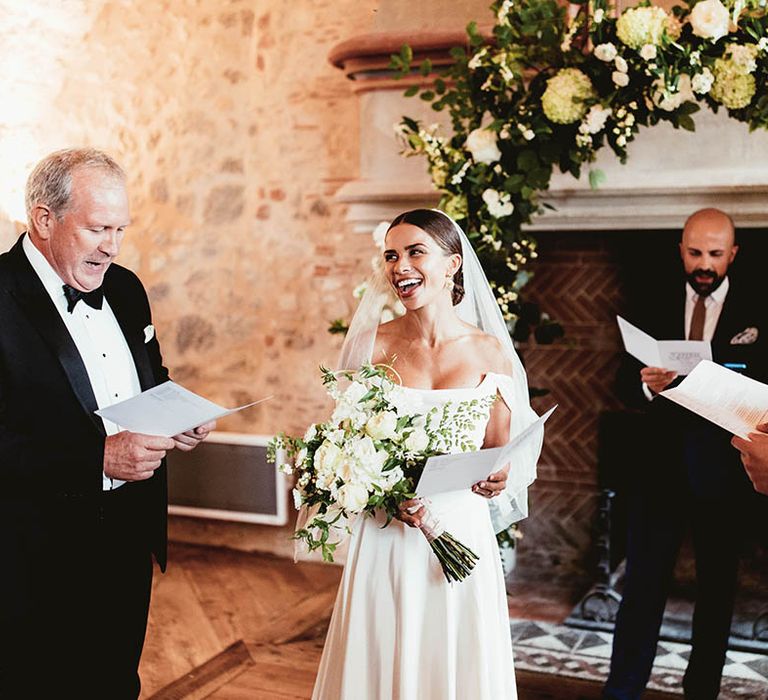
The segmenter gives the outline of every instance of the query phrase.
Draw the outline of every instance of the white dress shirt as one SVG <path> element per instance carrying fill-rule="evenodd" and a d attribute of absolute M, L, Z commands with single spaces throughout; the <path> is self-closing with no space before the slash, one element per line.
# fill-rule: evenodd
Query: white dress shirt
<path fill-rule="evenodd" d="M 702 340 L 712 342 L 722 309 L 729 287 L 729 280 L 726 276 L 718 288 L 705 297 L 705 305 L 706 313 Z M 684 322 L 686 340 L 690 335 L 690 329 L 694 308 L 699 296 L 687 281 L 685 287 L 685 309 Z M 642 386 L 643 393 L 648 400 L 652 400 L 655 396 L 648 386 L 643 381 Z"/>
<path fill-rule="evenodd" d="M 23 249 L 31 265 L 40 279 L 59 313 L 84 363 L 98 407 L 102 408 L 135 396 L 142 391 L 132 355 L 114 313 L 105 298 L 101 310 L 93 309 L 80 299 L 70 314 L 67 309 L 67 302 L 63 289 L 64 283 L 43 255 L 25 234 L 22 245 Z M 103 490 L 109 490 L 120 487 L 125 482 L 103 475 Z M 108 436 L 121 432 L 119 426 L 101 418 Z"/>

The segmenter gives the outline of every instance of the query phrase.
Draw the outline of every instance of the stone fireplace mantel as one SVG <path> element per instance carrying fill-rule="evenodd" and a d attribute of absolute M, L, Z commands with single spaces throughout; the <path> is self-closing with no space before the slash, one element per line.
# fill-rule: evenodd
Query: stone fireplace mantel
<path fill-rule="evenodd" d="M 749 133 L 747 126 L 729 118 L 723 109 L 717 115 L 704 108 L 695 115 L 697 133 L 676 130 L 666 123 L 642 130 L 630 147 L 627 165 L 622 165 L 606 147 L 592 166 L 605 172 L 605 180 L 599 190 L 590 190 L 586 167 L 580 180 L 557 172 L 543 200 L 557 208 L 538 217 L 530 227 L 534 231 L 625 230 L 679 228 L 692 210 L 715 205 L 731 214 L 739 227 L 768 227 L 768 132 Z M 352 89 L 358 93 L 360 104 L 360 168 L 358 178 L 344 185 L 335 196 L 348 205 L 348 218 L 356 231 L 368 233 L 382 220 L 390 220 L 402 210 L 419 206 L 434 206 L 438 198 L 426 174 L 426 164 L 423 159 L 401 157 L 393 129 L 404 114 L 430 123 L 445 123 L 445 116 L 430 109 L 423 101 L 402 96 L 406 86 L 423 79 L 415 76 L 398 82 L 387 68 L 389 56 L 406 43 L 413 47 L 416 62 L 428 56 L 436 66 L 448 64 L 450 46 L 462 44 L 465 36 L 461 31 L 442 30 L 419 32 L 386 31 L 351 38 L 333 47 L 329 59 L 350 78 Z"/>

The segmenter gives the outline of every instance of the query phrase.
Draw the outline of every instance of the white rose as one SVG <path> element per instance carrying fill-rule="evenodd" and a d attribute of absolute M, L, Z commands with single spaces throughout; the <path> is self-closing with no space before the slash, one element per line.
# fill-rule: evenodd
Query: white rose
<path fill-rule="evenodd" d="M 523 136 L 525 140 L 529 141 L 533 139 L 535 137 L 535 133 L 532 129 L 528 129 L 523 132 Z"/>
<path fill-rule="evenodd" d="M 594 13 L 593 18 L 595 24 L 601 24 L 604 18 L 604 11 L 602 8 L 598 8 Z"/>
<path fill-rule="evenodd" d="M 718 0 L 703 0 L 695 5 L 690 14 L 689 19 L 694 34 L 700 37 L 716 41 L 728 34 L 730 18 L 727 8 Z"/>
<path fill-rule="evenodd" d="M 629 78 L 627 73 L 619 71 L 614 71 L 612 74 L 612 79 L 615 85 L 619 87 L 626 87 L 629 83 Z"/>
<path fill-rule="evenodd" d="M 621 135 L 617 137 L 616 142 L 619 147 L 622 147 L 626 145 L 626 140 L 625 136 Z"/>
<path fill-rule="evenodd" d="M 478 128 L 469 133 L 465 144 L 467 148 L 476 162 L 489 164 L 498 161 L 501 156 L 501 153 L 498 147 L 497 134 L 484 128 Z"/>
<path fill-rule="evenodd" d="M 604 44 L 597 45 L 594 50 L 594 56 L 598 59 L 605 62 L 612 62 L 617 55 L 617 49 L 613 43 L 602 43 Z"/>
<path fill-rule="evenodd" d="M 617 70 L 626 74 L 628 70 L 628 65 L 625 59 L 621 56 L 616 56 L 614 63 Z"/>
<path fill-rule="evenodd" d="M 397 415 L 391 411 L 387 411 L 373 416 L 368 421 L 365 429 L 367 434 L 375 440 L 393 439 L 396 437 Z"/>
<path fill-rule="evenodd" d="M 429 437 L 425 430 L 421 428 L 415 428 L 406 439 L 404 444 L 406 449 L 410 452 L 421 452 L 427 449 L 429 445 Z"/>
<path fill-rule="evenodd" d="M 364 486 L 360 484 L 345 484 L 338 490 L 337 501 L 342 508 L 349 513 L 359 513 L 367 505 L 368 499 L 368 489 Z"/>
<path fill-rule="evenodd" d="M 584 128 L 584 132 L 591 134 L 597 134 L 603 129 L 607 120 L 612 115 L 612 110 L 596 104 L 591 107 L 583 122 Z"/>
<path fill-rule="evenodd" d="M 694 75 L 691 81 L 692 90 L 698 94 L 707 94 L 710 90 L 714 81 L 714 76 L 710 68 L 704 67 L 701 73 Z"/>
<path fill-rule="evenodd" d="M 656 45 L 652 44 L 646 44 L 641 47 L 639 54 L 646 61 L 655 59 L 657 56 L 657 49 Z"/>
<path fill-rule="evenodd" d="M 315 424 L 310 425 L 305 434 L 304 439 L 305 442 L 309 442 L 314 439 L 317 433 L 317 429 Z"/>

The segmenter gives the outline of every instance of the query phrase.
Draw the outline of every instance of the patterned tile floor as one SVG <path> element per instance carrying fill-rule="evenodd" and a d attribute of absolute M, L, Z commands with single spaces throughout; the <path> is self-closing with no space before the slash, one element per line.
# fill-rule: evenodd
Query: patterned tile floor
<path fill-rule="evenodd" d="M 574 629 L 559 624 L 513 619 L 511 625 L 516 667 L 525 670 L 562 675 L 600 682 L 607 677 L 611 653 L 612 633 Z M 768 700 L 768 655 L 729 651 L 722 682 L 720 700 Z M 682 695 L 682 679 L 690 652 L 690 645 L 663 641 L 659 645 L 649 688 Z"/>

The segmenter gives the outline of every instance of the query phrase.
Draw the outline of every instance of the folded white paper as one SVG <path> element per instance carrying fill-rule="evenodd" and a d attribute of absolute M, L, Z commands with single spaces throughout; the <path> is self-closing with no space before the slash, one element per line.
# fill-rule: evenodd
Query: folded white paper
<path fill-rule="evenodd" d="M 171 381 L 167 381 L 134 397 L 96 411 L 97 415 L 118 425 L 120 429 L 143 434 L 171 437 L 187 431 L 206 423 L 255 405 L 269 399 L 263 399 L 232 409 L 227 409 L 200 396 Z"/>
<path fill-rule="evenodd" d="M 514 451 L 527 440 L 535 439 L 538 427 L 542 426 L 558 406 L 555 405 L 515 436 L 504 446 L 476 451 L 435 456 L 428 458 L 416 489 L 417 496 L 426 497 L 446 492 L 467 489 L 478 482 L 484 480 L 492 473 L 503 467 L 510 462 L 514 464 Z"/>
<path fill-rule="evenodd" d="M 707 341 L 669 340 L 659 341 L 619 316 L 616 316 L 626 351 L 647 366 L 663 368 L 674 371 L 681 376 L 689 374 L 702 360 L 712 360 L 711 344 Z"/>
<path fill-rule="evenodd" d="M 662 391 L 660 395 L 690 410 L 731 433 L 744 438 L 760 424 L 768 421 L 768 385 L 764 384 L 709 361 L 703 361 L 676 387 Z"/>

